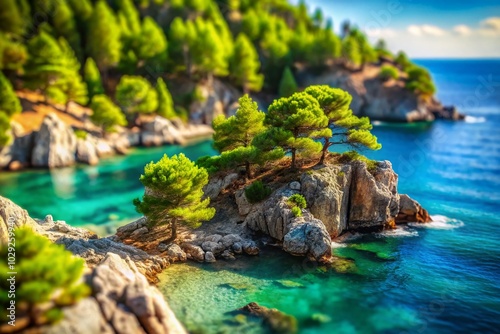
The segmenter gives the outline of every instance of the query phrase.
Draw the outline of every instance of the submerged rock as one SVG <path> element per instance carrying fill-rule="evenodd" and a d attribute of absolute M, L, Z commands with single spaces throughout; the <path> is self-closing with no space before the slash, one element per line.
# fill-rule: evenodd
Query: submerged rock
<path fill-rule="evenodd" d="M 287 334 L 298 333 L 298 323 L 296 318 L 290 315 L 288 315 L 276 309 L 267 308 L 256 303 L 252 302 L 238 310 L 246 314 L 261 318 L 273 333 Z"/>

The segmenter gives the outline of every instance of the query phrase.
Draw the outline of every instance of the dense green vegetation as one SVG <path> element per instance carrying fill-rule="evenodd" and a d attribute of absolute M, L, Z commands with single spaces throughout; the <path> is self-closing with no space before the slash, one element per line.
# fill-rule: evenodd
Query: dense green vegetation
<path fill-rule="evenodd" d="M 381 67 L 381 70 L 379 76 L 382 80 L 386 81 L 390 79 L 392 79 L 397 80 L 399 77 L 399 73 L 398 69 L 393 66 L 389 65 L 385 65 Z"/>
<path fill-rule="evenodd" d="M 46 238 L 37 234 L 27 227 L 14 230 L 16 243 L 15 247 L 16 259 L 15 257 L 16 284 L 15 295 L 17 318 L 27 315 L 32 323 L 37 320 L 36 325 L 41 325 L 45 323 L 60 320 L 63 316 L 61 307 L 73 304 L 90 293 L 90 288 L 81 281 L 84 268 L 84 260 L 74 256 L 61 245 L 56 245 Z M 10 272 L 7 261 L 10 251 L 6 244 L 0 248 L 0 304 L 4 306 L 0 312 L 5 320 L 8 305 L 13 298 L 9 298 L 10 285 L 8 272 Z"/>
<path fill-rule="evenodd" d="M 287 203 L 295 217 L 301 217 L 302 215 L 302 209 L 304 209 L 307 207 L 307 203 L 305 198 L 302 195 L 298 194 L 294 194 L 288 198 Z"/>
<path fill-rule="evenodd" d="M 318 70 L 331 65 L 339 65 L 356 71 L 369 63 L 378 62 L 380 57 L 394 60 L 408 75 L 407 88 L 425 96 L 435 92 L 429 74 L 408 70 L 415 67 L 402 52 L 396 58 L 389 52 L 382 40 L 374 47 L 369 44 L 366 36 L 354 26 L 343 24 L 342 38 L 334 34 L 332 22 L 318 9 L 312 13 L 303 0 L 294 6 L 286 0 L 207 0 L 203 1 L 181 0 L 19 0 L 5 0 L 0 3 L 0 69 L 16 89 L 26 88 L 41 91 L 48 101 L 69 105 L 71 101 L 91 107 L 94 96 L 105 94 L 126 114 L 131 127 L 140 115 L 156 113 L 168 118 L 180 117 L 185 118 L 191 99 L 171 95 L 166 84 L 187 77 L 197 82 L 210 82 L 215 77 L 223 78 L 247 93 L 261 91 L 288 98 L 299 89 L 296 82 L 298 69 Z M 0 108 L 2 119 L 0 133 L 5 134 L 5 119 L 11 117 L 11 113 Z M 190 97 L 197 97 L 197 85 Z"/>
<path fill-rule="evenodd" d="M 259 180 L 258 180 L 254 182 L 249 186 L 245 188 L 245 195 L 249 202 L 252 203 L 256 203 L 260 202 L 269 197 L 272 192 L 271 188 L 263 184 L 263 182 Z"/>
<path fill-rule="evenodd" d="M 134 203 L 138 212 L 146 216 L 151 227 L 167 225 L 171 228 L 171 236 L 164 242 L 168 243 L 176 239 L 177 224 L 181 223 L 193 227 L 197 227 L 204 221 L 210 220 L 215 215 L 215 209 L 208 207 L 210 198 L 202 199 L 204 194 L 203 188 L 208 182 L 208 174 L 206 170 L 197 166 L 181 153 L 170 157 L 166 155 L 156 163 L 152 162 L 145 166 L 144 173 L 140 178 L 141 183 L 147 188 L 141 200 L 135 198 Z"/>

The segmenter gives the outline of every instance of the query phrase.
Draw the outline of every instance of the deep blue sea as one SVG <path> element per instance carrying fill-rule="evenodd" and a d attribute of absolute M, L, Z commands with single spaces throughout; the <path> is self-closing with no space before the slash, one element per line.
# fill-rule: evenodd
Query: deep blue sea
<path fill-rule="evenodd" d="M 436 221 L 424 227 L 411 226 L 390 232 L 359 237 L 337 244 L 334 253 L 342 259 L 335 268 L 317 267 L 278 251 L 267 250 L 259 257 L 229 263 L 221 261 L 214 265 L 181 264 L 171 267 L 163 273 L 161 287 L 175 312 L 191 331 L 205 333 L 256 333 L 262 330 L 251 322 L 227 313 L 252 301 L 284 311 L 298 317 L 300 333 L 500 333 L 500 60 L 416 60 L 431 71 L 438 89 L 438 98 L 445 104 L 453 104 L 469 117 L 463 122 L 438 121 L 432 124 L 402 125 L 377 123 L 374 132 L 383 146 L 382 150 L 368 154 L 371 158 L 391 160 L 399 178 L 399 191 L 410 195 L 430 211 Z M 139 149 L 129 156 L 109 159 L 97 167 L 82 166 L 60 170 L 0 174 L 0 194 L 13 200 L 28 210 L 32 216 L 41 217 L 49 213 L 74 225 L 100 225 L 113 221 L 126 221 L 136 217 L 131 201 L 143 193 L 138 178 L 146 162 L 159 159 L 163 153 L 185 152 L 191 158 L 213 153 L 209 141 L 188 147 L 168 147 L 153 149 Z"/>

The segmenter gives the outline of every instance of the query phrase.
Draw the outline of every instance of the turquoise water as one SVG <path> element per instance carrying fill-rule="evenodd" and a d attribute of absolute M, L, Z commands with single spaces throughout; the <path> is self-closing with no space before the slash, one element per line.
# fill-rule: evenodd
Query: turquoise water
<path fill-rule="evenodd" d="M 431 125 L 396 126 L 380 124 L 373 129 L 383 146 L 381 151 L 367 154 L 373 158 L 390 160 L 400 177 L 399 190 L 415 198 L 436 217 L 437 222 L 425 227 L 410 227 L 387 234 L 366 236 L 339 244 L 334 253 L 344 259 L 337 268 L 322 268 L 274 250 L 266 250 L 261 256 L 234 262 L 219 262 L 214 265 L 180 264 L 166 270 L 162 277 L 162 288 L 176 314 L 192 331 L 212 333 L 259 332 L 261 328 L 226 313 L 253 301 L 296 315 L 301 333 L 413 333 L 498 332 L 500 327 L 500 245 L 498 234 L 500 222 L 500 83 L 500 61 L 418 61 L 430 69 L 437 83 L 439 98 L 447 104 L 454 104 L 470 116 L 466 122 L 437 122 Z M 81 167 L 51 172 L 39 171 L 0 175 L 0 194 L 9 197 L 38 217 L 50 213 L 75 225 L 102 224 L 112 219 L 118 221 L 130 219 L 137 216 L 130 201 L 143 193 L 138 178 L 145 163 L 159 158 L 164 152 L 170 154 L 182 151 L 192 158 L 211 153 L 210 142 L 188 147 L 170 147 L 135 151 L 131 156 L 114 158 L 97 167 Z"/>

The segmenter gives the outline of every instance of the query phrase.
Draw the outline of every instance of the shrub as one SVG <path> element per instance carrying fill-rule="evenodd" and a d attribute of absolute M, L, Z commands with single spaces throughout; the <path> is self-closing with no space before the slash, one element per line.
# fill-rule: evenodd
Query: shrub
<path fill-rule="evenodd" d="M 376 169 L 378 165 L 377 161 L 373 160 L 370 159 L 362 155 L 355 151 L 349 151 L 342 154 L 339 161 L 342 162 L 360 161 L 365 163 L 369 171 L 372 172 Z"/>
<path fill-rule="evenodd" d="M 220 164 L 221 157 L 219 156 L 203 156 L 198 159 L 195 164 L 199 167 L 206 169 L 209 174 L 213 174 L 221 170 L 221 162 Z"/>
<path fill-rule="evenodd" d="M 406 88 L 419 94 L 429 96 L 433 95 L 436 91 L 436 87 L 432 81 L 432 78 L 430 74 L 425 68 L 417 66 L 412 66 L 407 68 L 406 72 L 408 77 L 408 80 L 406 84 Z"/>
<path fill-rule="evenodd" d="M 249 186 L 245 188 L 245 195 L 249 202 L 252 203 L 257 203 L 269 197 L 272 192 L 271 188 L 265 185 L 259 180 L 253 183 Z"/>
<path fill-rule="evenodd" d="M 302 215 L 302 210 L 297 206 L 296 206 L 291 209 L 291 210 L 295 217 L 301 217 Z"/>
<path fill-rule="evenodd" d="M 78 139 L 83 139 L 84 141 L 87 137 L 88 133 L 86 131 L 79 129 L 78 129 L 74 131 L 75 135 Z"/>
<path fill-rule="evenodd" d="M 301 209 L 305 209 L 307 205 L 306 199 L 301 195 L 299 194 L 293 194 L 288 200 L 288 204 L 293 207 L 298 207 Z"/>
<path fill-rule="evenodd" d="M 392 79 L 396 80 L 399 78 L 399 74 L 398 70 L 394 67 L 390 65 L 385 65 L 381 67 L 381 72 L 380 70 L 379 76 L 382 80 L 386 81 L 390 79 Z"/>
<path fill-rule="evenodd" d="M 28 228 L 24 227 L 14 230 L 16 243 L 15 249 L 16 253 L 16 262 L 15 266 L 17 289 L 15 293 L 17 305 L 25 305 L 34 314 L 40 311 L 41 319 L 45 318 L 47 322 L 54 322 L 62 318 L 61 307 L 74 304 L 79 300 L 89 295 L 91 289 L 80 281 L 84 270 L 84 260 L 74 256 L 61 245 L 56 245 L 46 238 L 37 234 Z M 0 304 L 5 305 L 8 301 L 8 291 L 10 290 L 9 275 L 8 259 L 9 247 L 3 245 L 0 249 Z M 0 314 L 5 319 L 5 308 L 1 309 Z M 18 313 L 19 318 L 23 315 Z"/>

